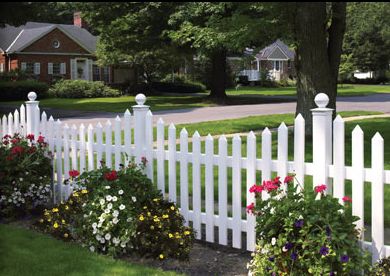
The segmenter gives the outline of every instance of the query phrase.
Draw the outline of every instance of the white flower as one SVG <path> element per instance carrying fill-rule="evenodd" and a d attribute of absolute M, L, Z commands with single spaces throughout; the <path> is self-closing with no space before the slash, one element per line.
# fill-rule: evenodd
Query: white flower
<path fill-rule="evenodd" d="M 121 195 L 125 192 L 123 190 L 119 190 L 118 193 L 120 195 Z"/>
<path fill-rule="evenodd" d="M 125 205 L 121 204 L 119 207 L 120 210 L 124 210 L 125 209 Z"/>
<path fill-rule="evenodd" d="M 287 252 L 289 250 L 284 246 L 282 249 L 283 252 Z"/>
<path fill-rule="evenodd" d="M 271 244 L 274 245 L 276 244 L 276 239 L 274 236 L 271 241 Z"/>
<path fill-rule="evenodd" d="M 116 224 L 120 221 L 115 217 L 113 220 L 113 223 Z"/>
<path fill-rule="evenodd" d="M 90 248 L 89 248 L 91 252 L 94 252 L 95 250 L 94 246 L 90 246 Z"/>
<path fill-rule="evenodd" d="M 121 242 L 120 241 L 118 238 L 114 237 L 113 239 L 113 243 L 116 245 L 117 245 Z"/>
<path fill-rule="evenodd" d="M 117 201 L 117 197 L 115 196 L 113 196 L 112 199 L 113 202 L 116 202 Z"/>
<path fill-rule="evenodd" d="M 30 173 L 26 172 L 24 173 L 27 175 Z"/>
<path fill-rule="evenodd" d="M 101 244 L 104 244 L 105 243 L 105 239 L 103 237 L 100 241 Z"/>
<path fill-rule="evenodd" d="M 108 232 L 105 236 L 106 241 L 107 240 L 110 240 L 111 238 L 111 236 Z"/>
<path fill-rule="evenodd" d="M 100 204 L 103 205 L 105 204 L 105 200 L 104 199 L 100 199 Z"/>
<path fill-rule="evenodd" d="M 113 206 L 112 203 L 109 203 L 107 206 L 108 209 L 112 209 Z"/>
<path fill-rule="evenodd" d="M 112 187 L 108 186 L 105 186 L 105 189 L 110 189 Z"/>
<path fill-rule="evenodd" d="M 110 213 L 110 209 L 106 209 L 105 208 L 104 213 L 109 214 Z"/>
<path fill-rule="evenodd" d="M 133 196 L 132 199 L 133 202 L 136 202 L 137 200 L 135 196 Z"/>
<path fill-rule="evenodd" d="M 98 229 L 94 228 L 92 233 L 93 233 L 94 236 L 97 232 L 97 230 Z"/>
<path fill-rule="evenodd" d="M 119 211 L 118 210 L 114 210 L 113 212 L 113 216 L 116 217 L 119 215 Z"/>
<path fill-rule="evenodd" d="M 96 236 L 96 240 L 100 241 L 102 237 L 98 234 Z"/>
<path fill-rule="evenodd" d="M 23 181 L 23 178 L 18 179 L 21 181 Z"/>
<path fill-rule="evenodd" d="M 95 229 L 97 227 L 97 223 L 96 222 L 92 224 L 92 227 Z"/>
<path fill-rule="evenodd" d="M 111 195 L 107 195 L 106 198 L 107 201 L 111 201 L 112 200 L 112 196 Z"/>
<path fill-rule="evenodd" d="M 124 248 L 126 247 L 126 244 L 125 243 L 121 243 L 121 247 Z"/>

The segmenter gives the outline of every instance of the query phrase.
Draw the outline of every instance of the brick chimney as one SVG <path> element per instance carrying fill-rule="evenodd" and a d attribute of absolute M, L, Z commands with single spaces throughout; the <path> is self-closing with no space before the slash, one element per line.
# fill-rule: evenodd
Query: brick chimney
<path fill-rule="evenodd" d="M 87 24 L 82 20 L 81 16 L 81 12 L 74 12 L 74 25 L 78 27 L 87 29 Z"/>

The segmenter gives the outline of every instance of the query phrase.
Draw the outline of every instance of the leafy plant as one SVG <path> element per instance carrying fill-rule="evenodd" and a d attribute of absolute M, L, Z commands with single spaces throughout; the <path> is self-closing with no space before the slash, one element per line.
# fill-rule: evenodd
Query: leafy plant
<path fill-rule="evenodd" d="M 74 80 L 58 80 L 49 90 L 49 94 L 56 97 L 65 98 L 81 98 L 104 97 L 116 97 L 120 96 L 120 92 L 105 85 L 103 82 L 99 81 Z"/>
<path fill-rule="evenodd" d="M 306 191 L 299 185 L 294 185 L 292 176 L 287 176 L 282 184 L 279 177 L 268 181 L 264 181 L 262 185 L 254 185 L 250 190 L 259 198 L 262 193 L 267 193 L 270 197 L 264 201 L 257 200 L 257 205 L 252 204 L 247 207 L 248 212 L 257 216 L 257 230 L 258 236 L 257 249 L 254 257 L 250 264 L 250 271 L 255 275 L 343 275 L 358 274 L 363 270 L 368 270 L 369 266 L 368 254 L 361 249 L 358 244 L 359 233 L 353 223 L 359 218 L 351 215 L 351 200 L 348 196 L 343 198 L 345 205 L 341 205 L 338 200 L 325 193 L 326 185 L 318 185 L 314 191 Z"/>
<path fill-rule="evenodd" d="M 34 135 L 30 134 L 26 137 L 22 137 L 19 133 L 12 136 L 6 134 L 2 139 L 0 146 L 0 217 L 15 218 L 29 214 L 37 208 L 41 208 L 47 204 L 50 198 L 51 191 L 50 180 L 52 169 L 51 162 L 51 158 L 47 149 L 47 145 L 44 140 L 44 137 L 40 136 L 35 142 Z"/>

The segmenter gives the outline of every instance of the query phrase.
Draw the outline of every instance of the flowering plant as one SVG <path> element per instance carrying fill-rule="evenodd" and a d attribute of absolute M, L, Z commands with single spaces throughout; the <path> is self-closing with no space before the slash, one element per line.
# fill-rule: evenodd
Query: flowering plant
<path fill-rule="evenodd" d="M 47 203 L 50 198 L 50 178 L 52 170 L 51 160 L 44 137 L 40 136 L 35 141 L 33 133 L 24 137 L 19 134 L 14 134 L 13 136 L 5 135 L 0 142 L 0 213 L 0 217 L 16 217 L 28 214 L 37 208 L 42 207 Z"/>
<path fill-rule="evenodd" d="M 351 214 L 351 201 L 349 197 L 344 198 L 345 205 L 341 205 L 338 200 L 326 194 L 326 185 L 317 185 L 314 190 L 305 191 L 299 184 L 294 185 L 293 177 L 289 176 L 282 182 L 279 177 L 268 181 L 264 181 L 262 185 L 255 185 L 250 190 L 255 193 L 256 203 L 248 206 L 246 210 L 257 217 L 257 247 L 254 257 L 249 265 L 250 273 L 254 275 L 305 275 L 309 274 L 318 275 L 349 275 L 369 268 L 369 262 L 368 255 L 359 247 L 358 240 L 359 233 L 353 224 L 358 218 Z M 265 200 L 260 200 L 261 193 L 268 193 L 270 197 Z"/>

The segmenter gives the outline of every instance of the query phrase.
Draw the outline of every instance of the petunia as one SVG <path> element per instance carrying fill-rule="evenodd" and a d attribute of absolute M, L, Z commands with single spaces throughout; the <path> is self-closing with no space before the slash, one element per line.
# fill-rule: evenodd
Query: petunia
<path fill-rule="evenodd" d="M 293 252 L 293 254 L 292 252 L 290 256 L 291 260 L 295 261 L 298 257 L 298 254 L 295 252 Z"/>
<path fill-rule="evenodd" d="M 325 191 L 327 187 L 325 184 L 321 184 L 323 185 L 319 185 L 315 187 L 315 192 L 317 193 L 321 193 Z"/>
<path fill-rule="evenodd" d="M 347 255 L 342 255 L 340 258 L 340 262 L 345 263 L 349 261 L 349 256 Z"/>
<path fill-rule="evenodd" d="M 294 226 L 297 228 L 302 228 L 304 224 L 304 220 L 302 219 L 300 219 L 298 220 L 294 223 Z"/>
<path fill-rule="evenodd" d="M 350 197 L 346 196 L 345 196 L 342 198 L 343 202 L 348 202 L 352 203 L 352 199 Z"/>
<path fill-rule="evenodd" d="M 321 255 L 325 256 L 329 254 L 329 248 L 325 246 L 322 246 L 319 252 Z"/>
<path fill-rule="evenodd" d="M 246 209 L 247 213 L 252 214 L 254 213 L 254 209 L 255 207 L 254 203 L 252 203 L 246 207 Z"/>

